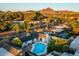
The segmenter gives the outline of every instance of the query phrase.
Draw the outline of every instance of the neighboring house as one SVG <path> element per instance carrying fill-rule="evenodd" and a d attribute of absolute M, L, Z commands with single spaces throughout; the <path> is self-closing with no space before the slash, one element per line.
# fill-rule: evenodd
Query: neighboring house
<path fill-rule="evenodd" d="M 2 47 L 0 49 L 0 56 L 13 56 L 13 54 L 12 54 L 8 51 Z"/>
<path fill-rule="evenodd" d="M 77 36 L 71 43 L 69 47 L 75 49 L 79 49 L 79 36 Z"/>

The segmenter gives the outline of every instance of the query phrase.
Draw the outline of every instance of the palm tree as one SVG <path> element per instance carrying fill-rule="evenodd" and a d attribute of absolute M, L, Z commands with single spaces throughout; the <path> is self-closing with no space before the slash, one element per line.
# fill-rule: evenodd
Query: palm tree
<path fill-rule="evenodd" d="M 21 42 L 20 38 L 17 37 L 13 39 L 12 42 L 15 46 L 16 45 L 21 46 L 22 44 L 22 40 Z"/>

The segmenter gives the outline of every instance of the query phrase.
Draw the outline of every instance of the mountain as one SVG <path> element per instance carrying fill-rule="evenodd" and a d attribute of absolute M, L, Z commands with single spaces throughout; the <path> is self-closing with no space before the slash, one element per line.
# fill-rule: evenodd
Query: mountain
<path fill-rule="evenodd" d="M 67 15 L 68 16 L 75 16 L 73 17 L 79 16 L 79 12 L 77 12 L 66 10 L 55 10 L 49 7 L 41 10 L 40 9 L 40 13 L 44 15 L 45 16 L 51 17 L 56 16 L 61 16 L 59 17 Z"/>

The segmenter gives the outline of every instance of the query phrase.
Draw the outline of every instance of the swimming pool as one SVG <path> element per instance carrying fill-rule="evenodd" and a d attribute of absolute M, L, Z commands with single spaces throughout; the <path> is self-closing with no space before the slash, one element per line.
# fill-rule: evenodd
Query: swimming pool
<path fill-rule="evenodd" d="M 47 45 L 45 43 L 41 42 L 35 42 L 37 43 L 33 44 L 33 47 L 31 51 L 36 54 L 39 55 L 45 54 L 47 51 Z"/>

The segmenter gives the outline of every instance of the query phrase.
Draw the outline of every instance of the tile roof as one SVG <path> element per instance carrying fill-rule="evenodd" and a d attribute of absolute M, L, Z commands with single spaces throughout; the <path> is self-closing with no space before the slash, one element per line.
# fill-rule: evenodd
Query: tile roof
<path fill-rule="evenodd" d="M 47 38 L 49 36 L 46 34 L 39 33 L 39 36 L 37 37 L 43 38 Z"/>

